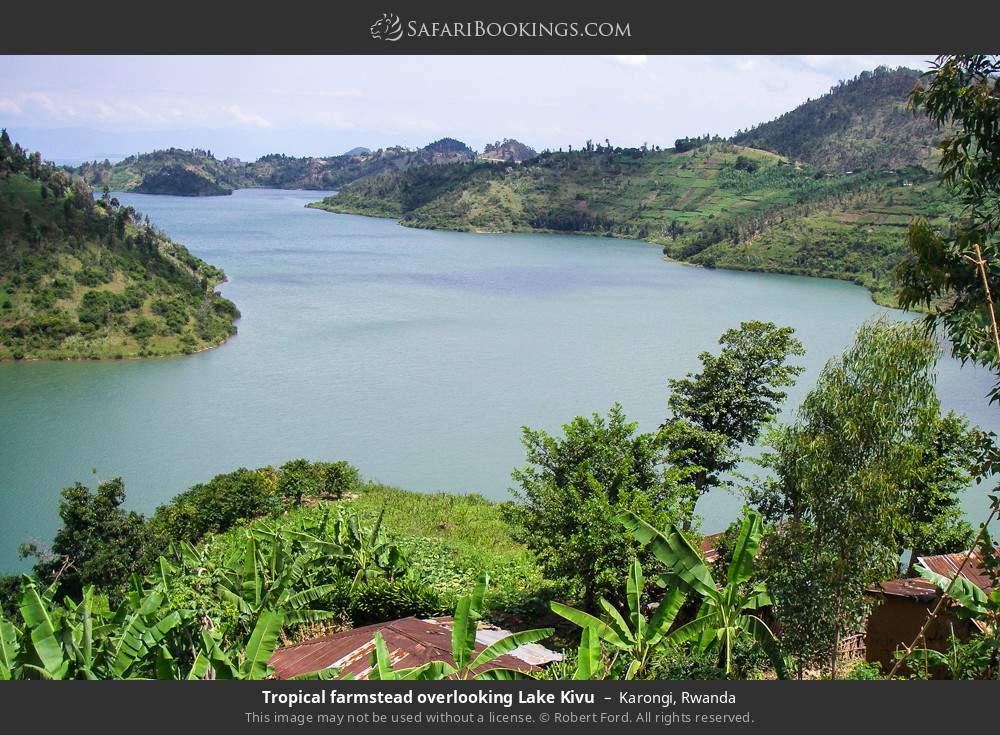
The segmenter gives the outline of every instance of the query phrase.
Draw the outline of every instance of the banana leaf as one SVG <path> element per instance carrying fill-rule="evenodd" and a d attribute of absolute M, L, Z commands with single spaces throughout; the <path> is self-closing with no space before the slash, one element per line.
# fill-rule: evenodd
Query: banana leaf
<path fill-rule="evenodd" d="M 240 667 L 239 671 L 242 678 L 256 680 L 263 679 L 268 671 L 268 662 L 276 648 L 283 620 L 283 613 L 279 611 L 264 611 L 260 615 L 246 647 L 245 657 Z"/>

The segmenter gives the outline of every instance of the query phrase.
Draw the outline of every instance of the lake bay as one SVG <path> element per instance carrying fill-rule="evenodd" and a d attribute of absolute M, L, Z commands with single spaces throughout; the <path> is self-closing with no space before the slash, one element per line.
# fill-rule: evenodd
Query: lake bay
<path fill-rule="evenodd" d="M 529 234 L 490 235 L 407 229 L 390 220 L 331 214 L 303 207 L 322 192 L 242 190 L 229 197 L 193 198 L 116 194 L 201 258 L 225 269 L 231 281 L 221 289 L 242 311 L 238 335 L 222 347 L 189 357 L 145 361 L 0 363 L 0 573 L 24 569 L 16 546 L 31 537 L 47 542 L 57 526 L 58 493 L 68 484 L 124 477 L 129 507 L 147 512 L 189 486 L 240 466 L 255 467 L 299 457 L 352 461 L 366 477 L 413 490 L 472 492 L 505 499 L 511 470 L 524 461 L 518 435 L 523 424 L 553 431 L 577 414 L 606 411 L 616 399 L 644 430 L 653 430 L 666 414 L 666 380 L 697 368 L 699 351 L 714 350 L 721 332 L 751 318 L 793 326 L 806 349 L 806 370 L 790 393 L 785 418 L 813 384 L 823 363 L 848 345 L 857 326 L 869 318 L 906 316 L 877 306 L 861 287 L 837 281 L 699 269 L 662 261 L 658 248 L 643 243 L 591 237 Z M 938 371 L 941 401 L 986 429 L 1000 430 L 1000 422 L 985 400 L 991 376 L 943 357 Z M 740 497 L 718 491 L 698 503 L 705 532 L 720 530 L 739 510 Z M 973 488 L 964 499 L 971 520 L 982 519 L 985 491 Z"/>

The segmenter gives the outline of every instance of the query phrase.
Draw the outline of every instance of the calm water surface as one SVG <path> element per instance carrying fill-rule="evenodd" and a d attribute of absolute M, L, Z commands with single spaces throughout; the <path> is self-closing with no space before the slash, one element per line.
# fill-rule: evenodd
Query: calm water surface
<path fill-rule="evenodd" d="M 525 424 L 553 431 L 576 414 L 605 411 L 617 399 L 644 429 L 653 429 L 665 415 L 666 379 L 697 368 L 697 353 L 712 348 L 722 331 L 750 318 L 792 325 L 807 348 L 806 369 L 788 404 L 796 405 L 826 359 L 844 349 L 860 322 L 880 315 L 901 318 L 873 304 L 864 290 L 842 282 L 697 269 L 663 262 L 656 247 L 634 242 L 574 236 L 446 233 L 402 228 L 393 221 L 333 214 L 303 208 L 322 193 L 244 189 L 230 197 L 196 198 L 117 194 L 200 257 L 225 269 L 231 280 L 222 289 L 242 310 L 238 336 L 224 346 L 195 356 L 153 361 L 0 364 L 0 572 L 21 569 L 15 547 L 27 538 L 51 539 L 59 489 L 75 482 L 123 476 L 130 506 L 146 512 L 193 484 L 240 466 L 254 467 L 298 457 L 351 460 L 370 478 L 416 490 L 476 491 L 497 499 L 506 497 L 511 469 L 524 461 L 518 431 Z M 945 405 L 965 413 L 982 426 L 1000 431 L 1000 425 L 984 399 L 990 376 L 944 359 L 938 385 Z M 707 532 L 723 527 L 741 505 L 738 497 L 718 491 L 698 504 Z M 980 517 L 982 490 L 971 490 L 965 501 L 971 515 Z"/>

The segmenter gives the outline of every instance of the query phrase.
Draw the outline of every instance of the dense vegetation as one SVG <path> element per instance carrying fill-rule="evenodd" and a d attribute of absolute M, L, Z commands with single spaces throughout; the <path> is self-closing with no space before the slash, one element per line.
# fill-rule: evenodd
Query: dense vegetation
<path fill-rule="evenodd" d="M 236 307 L 213 289 L 226 278 L 221 270 L 200 260 L 145 221 L 133 208 L 123 206 L 106 192 L 96 202 L 90 189 L 79 179 L 43 162 L 38 153 L 29 154 L 11 141 L 5 130 L 0 136 L 0 359 L 31 359 L 114 358 L 189 353 L 220 344 L 235 333 Z"/>
<path fill-rule="evenodd" d="M 251 163 L 234 158 L 219 160 L 209 150 L 184 150 L 174 148 L 130 156 L 114 164 L 109 161 L 86 163 L 72 170 L 95 188 L 107 187 L 113 191 L 131 191 L 143 193 L 189 196 L 228 195 L 236 188 L 336 189 L 350 182 L 382 173 L 403 171 L 413 166 L 425 166 L 473 160 L 476 153 L 459 141 L 446 137 L 417 150 L 395 147 L 377 150 L 357 149 L 342 155 L 323 157 L 297 157 L 278 154 L 266 155 Z"/>
<path fill-rule="evenodd" d="M 36 561 L 32 575 L 2 581 L 0 676 L 19 678 L 261 678 L 274 647 L 332 631 L 412 615 L 438 615 L 454 610 L 459 629 L 487 617 L 520 631 L 504 646 L 541 639 L 565 648 L 568 660 L 545 675 L 619 678 L 780 676 L 814 667 L 838 675 L 837 640 L 862 626 L 868 584 L 897 575 L 892 562 L 904 544 L 918 545 L 928 523 L 955 526 L 958 494 L 969 480 L 977 438 L 961 423 L 944 438 L 936 428 L 954 419 L 940 415 L 929 372 L 937 350 L 916 325 L 875 323 L 862 328 L 855 346 L 826 369 L 796 424 L 773 432 L 764 462 L 775 469 L 775 480 L 740 488 L 752 506 L 733 527 L 715 564 L 705 561 L 694 533 L 683 528 L 704 485 L 704 472 L 686 452 L 725 443 L 723 469 L 771 418 L 796 370 L 783 363 L 799 351 L 789 330 L 753 322 L 722 336 L 720 354 L 702 354 L 702 373 L 671 382 L 673 412 L 656 432 L 639 433 L 616 406 L 607 417 L 575 418 L 559 437 L 525 429 L 526 466 L 515 471 L 516 501 L 498 504 L 474 495 L 415 494 L 362 481 L 350 464 L 292 460 L 277 468 L 239 469 L 195 486 L 145 518 L 125 509 L 121 480 L 65 489 L 59 509 L 62 525 L 50 547 L 23 546 Z M 378 638 L 372 660 L 378 678 L 478 677 L 471 650 L 456 649 L 452 660 L 396 672 Z M 968 526 L 935 537 L 951 552 L 968 545 Z M 683 435 L 704 442 L 669 443 L 681 420 L 691 425 Z M 721 402 L 712 386 L 729 385 Z M 857 451 L 855 437 L 872 450 Z"/>
<path fill-rule="evenodd" d="M 831 173 L 865 170 L 892 170 L 915 165 L 931 166 L 935 159 L 934 145 L 940 134 L 931 120 L 908 109 L 908 96 L 921 81 L 921 73 L 912 69 L 879 67 L 836 85 L 826 94 L 815 100 L 811 100 L 774 120 L 737 133 L 732 140 L 742 145 L 772 151 L 796 160 L 811 164 Z"/>

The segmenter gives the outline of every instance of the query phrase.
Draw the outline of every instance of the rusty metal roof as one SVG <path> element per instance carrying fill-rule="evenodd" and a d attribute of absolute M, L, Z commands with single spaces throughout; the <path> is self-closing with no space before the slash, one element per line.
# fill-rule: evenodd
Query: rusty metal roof
<path fill-rule="evenodd" d="M 938 595 L 937 587 L 932 583 L 922 578 L 903 578 L 881 582 L 868 589 L 871 592 L 880 592 L 890 596 L 910 598 L 919 601 L 933 601 Z"/>
<path fill-rule="evenodd" d="M 366 626 L 315 639 L 277 650 L 269 660 L 276 678 L 284 679 L 328 668 L 339 668 L 342 675 L 351 674 L 360 679 L 366 679 L 370 671 L 370 655 L 374 647 L 374 634 L 381 631 L 394 668 L 414 667 L 433 661 L 440 660 L 455 664 L 451 652 L 451 618 L 421 619 L 409 617 L 403 619 Z M 561 659 L 561 655 L 536 644 L 520 647 L 475 670 L 478 672 L 495 668 L 507 668 L 527 672 L 537 671 L 542 664 Z M 494 626 L 481 626 L 477 633 L 476 650 L 477 655 L 489 645 L 510 633 Z"/>
<path fill-rule="evenodd" d="M 704 537 L 700 544 L 700 550 L 707 563 L 712 564 L 716 561 L 719 555 L 720 551 L 718 547 L 720 540 L 724 536 L 724 532 L 718 532 Z"/>
<path fill-rule="evenodd" d="M 950 578 L 955 575 L 962 564 L 967 552 L 922 557 L 918 557 L 919 564 L 929 570 Z M 986 574 L 982 566 L 982 557 L 980 549 L 976 549 L 962 571 L 962 577 L 979 587 L 985 592 L 989 592 L 992 588 L 992 581 Z"/>

